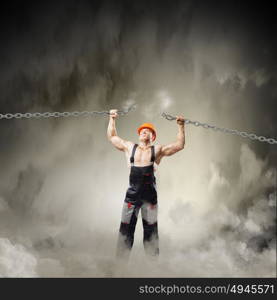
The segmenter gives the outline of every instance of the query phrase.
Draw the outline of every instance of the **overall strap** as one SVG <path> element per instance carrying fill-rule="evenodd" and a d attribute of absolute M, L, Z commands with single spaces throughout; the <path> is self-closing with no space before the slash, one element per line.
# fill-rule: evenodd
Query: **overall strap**
<path fill-rule="evenodd" d="M 152 145 L 151 148 L 151 163 L 152 161 L 154 165 L 155 158 L 155 154 L 154 145 Z"/>
<path fill-rule="evenodd" d="M 132 152 L 130 159 L 131 164 L 133 167 L 134 163 L 134 156 L 136 149 L 138 145 L 139 144 L 135 144 L 133 147 Z"/>

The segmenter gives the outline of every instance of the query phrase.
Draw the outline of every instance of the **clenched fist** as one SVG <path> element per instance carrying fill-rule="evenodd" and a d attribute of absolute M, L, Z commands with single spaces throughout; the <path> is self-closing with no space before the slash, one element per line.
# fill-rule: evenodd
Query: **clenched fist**
<path fill-rule="evenodd" d="M 176 116 L 176 120 L 178 125 L 184 125 L 185 120 L 183 116 Z"/>
<path fill-rule="evenodd" d="M 114 119 L 118 117 L 117 110 L 118 109 L 112 109 L 108 112 L 110 113 L 110 118 Z"/>

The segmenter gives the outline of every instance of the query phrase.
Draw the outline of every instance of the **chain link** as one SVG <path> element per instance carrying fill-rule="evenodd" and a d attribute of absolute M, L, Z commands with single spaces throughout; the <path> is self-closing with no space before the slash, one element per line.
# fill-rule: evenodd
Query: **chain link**
<path fill-rule="evenodd" d="M 263 136 L 257 136 L 256 134 L 252 133 L 250 134 L 246 132 L 225 128 L 215 127 L 217 126 L 206 124 L 208 123 L 203 123 L 196 121 L 192 121 L 188 119 L 185 119 L 185 124 L 192 124 L 196 126 L 201 126 L 205 128 L 206 129 L 212 129 L 216 131 L 220 131 L 225 133 L 234 134 L 238 135 L 244 138 L 249 138 L 253 140 L 257 140 L 261 142 L 266 142 L 272 144 L 277 144 L 277 140 L 276 140 L 272 138 L 267 138 Z M 174 117 L 168 114 L 164 113 L 162 113 L 162 117 L 163 117 L 170 121 L 175 120 L 176 120 L 176 117 Z"/>
<path fill-rule="evenodd" d="M 56 117 L 54 118 L 63 117 L 67 117 L 74 116 L 72 117 L 87 116 L 91 116 L 95 114 L 103 115 L 107 116 L 110 114 L 109 111 L 80 111 L 82 112 L 76 111 L 72 111 L 74 112 L 47 112 L 41 113 L 37 112 L 33 113 L 17 113 L 13 114 L 9 113 L 5 114 L 0 114 L 0 119 L 10 119 L 14 118 L 18 119 L 23 118 L 43 118 Z M 119 115 L 124 115 L 135 109 L 136 105 L 134 104 L 127 109 L 125 110 L 118 110 L 117 113 Z"/>

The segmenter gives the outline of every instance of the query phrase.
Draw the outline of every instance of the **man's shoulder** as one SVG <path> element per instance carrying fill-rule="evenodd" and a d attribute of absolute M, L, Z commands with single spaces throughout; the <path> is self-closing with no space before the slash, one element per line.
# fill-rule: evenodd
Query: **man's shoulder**
<path fill-rule="evenodd" d="M 156 151 L 160 151 L 162 147 L 163 146 L 159 144 L 155 144 L 154 146 Z"/>
<path fill-rule="evenodd" d="M 136 144 L 134 142 L 130 141 L 126 141 L 126 144 L 130 147 L 132 147 Z"/>
<path fill-rule="evenodd" d="M 155 144 L 154 146 L 158 148 L 161 148 L 163 146 L 160 144 Z"/>
<path fill-rule="evenodd" d="M 125 141 L 127 148 L 126 150 L 130 152 L 130 151 L 133 147 L 135 144 L 134 142 L 130 141 Z"/>

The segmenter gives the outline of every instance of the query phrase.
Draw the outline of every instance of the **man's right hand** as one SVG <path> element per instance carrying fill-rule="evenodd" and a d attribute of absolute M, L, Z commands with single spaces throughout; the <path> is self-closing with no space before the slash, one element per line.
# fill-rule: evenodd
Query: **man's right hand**
<path fill-rule="evenodd" d="M 118 109 L 112 109 L 108 112 L 110 113 L 110 118 L 114 119 L 118 117 L 117 110 Z"/>

